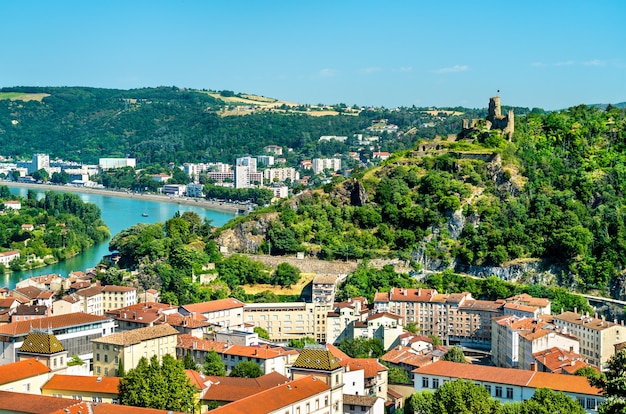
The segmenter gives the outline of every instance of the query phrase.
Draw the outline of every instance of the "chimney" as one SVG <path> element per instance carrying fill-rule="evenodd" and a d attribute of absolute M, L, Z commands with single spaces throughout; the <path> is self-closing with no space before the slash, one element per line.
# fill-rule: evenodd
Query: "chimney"
<path fill-rule="evenodd" d="M 538 370 L 537 363 L 535 362 L 531 362 L 533 363 L 530 363 L 529 369 L 536 372 Z"/>
<path fill-rule="evenodd" d="M 574 352 L 574 350 L 573 346 L 570 346 L 569 348 L 569 352 L 572 353 Z"/>

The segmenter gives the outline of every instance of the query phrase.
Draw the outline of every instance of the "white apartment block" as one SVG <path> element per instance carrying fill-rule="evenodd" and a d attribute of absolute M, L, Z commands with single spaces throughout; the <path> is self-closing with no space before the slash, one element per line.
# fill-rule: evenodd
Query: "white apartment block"
<path fill-rule="evenodd" d="M 257 156 L 257 160 L 258 164 L 261 164 L 265 166 L 271 166 L 275 164 L 275 161 L 274 156 L 270 155 L 263 155 L 261 156 Z"/>
<path fill-rule="evenodd" d="M 271 168 L 263 170 L 263 179 L 268 181 L 270 185 L 274 182 L 283 182 L 289 178 L 293 182 L 294 182 L 300 179 L 299 171 L 298 173 L 295 168 Z"/>
<path fill-rule="evenodd" d="M 5 252 L 0 252 L 0 264 L 2 264 L 6 267 L 9 267 L 10 263 L 14 260 L 20 258 L 20 252 L 16 250 L 13 250 Z"/>
<path fill-rule="evenodd" d="M 604 369 L 609 358 L 613 356 L 615 351 L 614 345 L 626 341 L 626 329 L 623 324 L 617 324 L 617 321 L 613 322 L 605 321 L 603 317 L 598 319 L 597 315 L 591 318 L 588 314 L 583 315 L 575 312 L 563 312 L 553 317 L 553 323 L 564 332 L 570 333 L 579 339 L 580 349 L 580 354 L 588 364 Z"/>
<path fill-rule="evenodd" d="M 314 158 L 312 161 L 312 167 L 315 174 L 321 174 L 324 170 L 328 169 L 334 171 L 341 170 L 341 159 L 337 158 Z"/>
<path fill-rule="evenodd" d="M 244 329 L 244 303 L 234 298 L 225 298 L 227 299 L 216 300 L 193 304 L 183 305 L 179 307 L 178 311 L 181 315 L 186 316 L 191 315 L 195 319 L 199 319 L 201 316 L 218 329 L 221 328 L 228 330 L 239 329 Z"/>
<path fill-rule="evenodd" d="M 245 166 L 249 167 L 249 171 L 252 172 L 257 172 L 257 158 L 247 156 L 245 157 L 236 158 L 235 166 Z"/>
<path fill-rule="evenodd" d="M 244 318 L 246 323 L 263 328 L 268 332 L 271 340 L 276 341 L 286 341 L 293 339 L 301 338 L 306 336 L 315 338 L 320 343 L 326 343 L 326 320 L 328 312 L 332 309 L 332 304 L 296 302 L 290 303 L 257 303 L 245 304 L 244 309 Z"/>
<path fill-rule="evenodd" d="M 43 169 L 50 173 L 50 160 L 48 154 L 34 154 L 32 160 L 31 167 L 29 170 L 29 175 L 36 171 Z"/>
<path fill-rule="evenodd" d="M 100 158 L 98 165 L 102 170 L 114 169 L 119 168 L 129 167 L 136 168 L 136 159 L 132 158 Z"/>
<path fill-rule="evenodd" d="M 286 198 L 289 196 L 289 190 L 287 186 L 281 185 L 283 186 L 273 186 L 269 188 L 273 193 L 273 197 L 277 199 Z"/>
<path fill-rule="evenodd" d="M 250 167 L 246 165 L 241 165 L 237 164 L 234 168 L 234 188 L 250 188 Z"/>

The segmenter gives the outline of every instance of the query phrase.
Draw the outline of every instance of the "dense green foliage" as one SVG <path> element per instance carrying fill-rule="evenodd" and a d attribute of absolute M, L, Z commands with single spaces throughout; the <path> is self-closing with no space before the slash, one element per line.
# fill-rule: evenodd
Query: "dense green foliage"
<path fill-rule="evenodd" d="M 42 199 L 37 200 L 33 191 L 29 192 L 27 199 L 11 196 L 7 186 L 0 186 L 0 208 L 3 212 L 0 216 L 0 249 L 20 251 L 21 258 L 10 265 L 15 270 L 69 258 L 98 243 L 102 242 L 110 236 L 109 229 L 102 220 L 100 210 L 96 205 L 84 202 L 76 194 L 48 191 Z M 10 200 L 19 200 L 22 208 L 18 210 L 7 208 L 1 203 Z"/>
<path fill-rule="evenodd" d="M 459 346 L 452 346 L 448 351 L 448 352 L 441 357 L 441 360 L 460 363 L 467 363 L 467 361 L 464 354 L 462 350 Z"/>
<path fill-rule="evenodd" d="M 120 381 L 118 388 L 120 401 L 124 405 L 152 408 L 180 412 L 191 412 L 194 408 L 195 387 L 191 383 L 184 370 L 183 364 L 167 353 L 160 364 L 157 356 L 153 356 L 149 361 L 143 356 L 139 361 L 136 368 L 130 369 Z"/>
<path fill-rule="evenodd" d="M 339 343 L 338 348 L 343 352 L 353 358 L 377 358 L 383 355 L 385 352 L 383 344 L 381 340 L 376 338 L 369 339 L 365 338 L 357 338 L 353 339 L 345 338 Z"/>
<path fill-rule="evenodd" d="M 306 344 L 317 344 L 317 342 L 315 338 L 311 337 L 304 337 L 302 338 L 295 338 L 289 339 L 288 344 L 289 347 L 293 348 L 302 349 L 304 348 Z"/>
<path fill-rule="evenodd" d="M 558 413 L 585 414 L 585 410 L 577 401 L 563 393 L 544 388 L 537 389 L 531 399 L 521 402 L 501 404 L 497 399 L 492 398 L 483 386 L 461 379 L 446 382 L 434 392 L 426 391 L 416 393 L 408 397 L 405 408 L 405 412 L 419 414 L 472 414 L 476 413 L 527 414 L 545 414 Z"/>
<path fill-rule="evenodd" d="M 219 354 L 214 350 L 210 350 L 207 354 L 203 363 L 202 368 L 202 373 L 206 375 L 215 376 L 226 376 L 226 367 Z"/>
<path fill-rule="evenodd" d="M 229 377 L 251 378 L 255 378 L 260 377 L 263 373 L 260 365 L 253 361 L 247 360 L 239 362 L 231 371 Z"/>
<path fill-rule="evenodd" d="M 588 379 L 590 384 L 601 389 L 607 400 L 598 407 L 598 412 L 602 414 L 614 414 L 626 412 L 626 350 L 623 349 L 616 352 L 609 360 L 605 371 L 599 376 L 589 376 Z"/>

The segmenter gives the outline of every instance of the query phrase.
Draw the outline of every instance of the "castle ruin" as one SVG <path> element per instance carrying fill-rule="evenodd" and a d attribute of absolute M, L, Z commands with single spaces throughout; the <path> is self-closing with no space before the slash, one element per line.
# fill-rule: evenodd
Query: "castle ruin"
<path fill-rule="evenodd" d="M 514 113 L 513 108 L 509 110 L 507 115 L 502 116 L 501 111 L 500 96 L 496 96 L 489 99 L 488 115 L 485 120 L 485 129 L 488 131 L 492 129 L 496 129 L 500 130 L 507 135 L 508 140 L 511 140 L 514 132 Z M 477 129 L 482 122 L 482 120 L 476 119 L 472 119 L 471 122 L 465 118 L 463 121 L 463 133 L 475 129 Z"/>

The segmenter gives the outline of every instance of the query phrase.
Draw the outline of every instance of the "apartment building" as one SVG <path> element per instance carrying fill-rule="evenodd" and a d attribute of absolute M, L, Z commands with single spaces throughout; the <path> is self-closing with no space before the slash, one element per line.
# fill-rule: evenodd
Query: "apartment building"
<path fill-rule="evenodd" d="M 527 317 L 520 317 L 516 315 L 503 315 L 492 320 L 492 333 L 491 348 L 492 360 L 497 367 L 509 368 L 530 369 L 535 362 L 534 354 L 553 347 L 572 350 L 577 353 L 579 349 L 578 338 L 563 332 L 552 324 L 540 319 Z"/>
<path fill-rule="evenodd" d="M 217 328 L 232 329 L 244 329 L 244 303 L 234 298 L 225 298 L 227 299 L 216 300 L 205 302 L 180 306 L 178 311 L 181 315 L 186 316 L 191 315 L 195 317 L 200 316 L 204 318 L 211 324 Z"/>
<path fill-rule="evenodd" d="M 19 321 L 0 326 L 0 364 L 16 362 L 16 352 L 23 344 L 28 334 L 34 329 L 41 331 L 48 331 L 55 335 L 69 355 L 77 355 L 86 363 L 90 364 L 93 356 L 91 340 L 115 333 L 115 320 L 106 317 L 79 312 L 65 315 L 57 315 L 32 321 Z"/>
<path fill-rule="evenodd" d="M 401 317 L 391 313 L 385 312 L 381 312 L 370 315 L 366 318 L 363 324 L 355 323 L 352 328 L 353 334 L 352 338 L 359 338 L 376 339 L 380 340 L 385 350 L 391 348 L 397 341 L 399 337 L 404 331 Z"/>
<path fill-rule="evenodd" d="M 102 299 L 102 286 L 90 286 L 90 287 L 78 290 L 74 294 L 79 297 L 83 305 L 83 312 L 95 315 L 104 315 Z"/>
<path fill-rule="evenodd" d="M 326 343 L 331 344 L 337 344 L 342 340 L 346 338 L 353 338 L 354 336 L 352 327 L 354 322 L 361 322 L 365 320 L 368 312 L 366 308 L 367 302 L 366 298 L 359 297 L 357 298 L 350 298 L 346 301 L 334 304 L 334 309 L 327 314 L 326 329 Z"/>
<path fill-rule="evenodd" d="M 258 326 L 268 331 L 271 341 L 287 341 L 290 339 L 301 338 L 306 336 L 315 338 L 318 343 L 326 343 L 326 328 L 327 314 L 332 308 L 332 304 L 320 303 L 293 302 L 291 303 L 261 303 L 245 304 L 244 309 L 244 318 L 246 323 Z"/>
<path fill-rule="evenodd" d="M 312 167 L 314 174 L 319 174 L 323 172 L 327 169 L 334 172 L 340 170 L 341 170 L 341 159 L 337 158 L 315 158 L 311 161 L 312 163 Z"/>
<path fill-rule="evenodd" d="M 133 287 L 108 285 L 101 288 L 102 298 L 101 296 L 102 308 L 102 312 L 105 313 L 112 309 L 116 309 L 134 305 L 137 304 L 137 289 Z"/>
<path fill-rule="evenodd" d="M 168 354 L 175 358 L 178 331 L 167 324 L 160 325 L 119 332 L 114 334 L 92 340 L 92 346 L 94 357 L 94 374 L 98 376 L 118 376 L 120 362 L 126 371 L 135 368 L 142 357 L 149 360 L 156 355 L 161 362 L 163 355 Z"/>
<path fill-rule="evenodd" d="M 618 324 L 616 322 L 610 322 L 596 316 L 591 317 L 587 314 L 583 315 L 576 312 L 563 312 L 553 316 L 553 322 L 558 328 L 575 336 L 579 339 L 580 353 L 586 362 L 603 370 L 608 360 L 614 353 L 614 345 L 624 341 L 626 338 L 626 329 L 623 324 Z"/>
<path fill-rule="evenodd" d="M 337 275 L 325 275 L 322 274 L 314 276 L 312 283 L 312 302 L 317 303 L 317 302 L 324 303 L 333 303 L 335 298 L 335 290 L 338 279 Z"/>
<path fill-rule="evenodd" d="M 268 168 L 263 171 L 263 179 L 270 183 L 275 182 L 284 182 L 287 178 L 294 182 L 300 179 L 299 172 L 295 168 L 289 167 L 287 168 Z"/>
<path fill-rule="evenodd" d="M 471 380 L 476 384 L 485 387 L 491 396 L 503 403 L 510 402 L 520 402 L 531 399 L 536 389 L 541 388 L 549 388 L 555 391 L 563 393 L 577 401 L 590 413 L 596 412 L 598 405 L 605 400 L 600 389 L 590 386 L 586 377 L 548 373 L 542 372 L 466 364 L 444 361 L 438 361 L 414 370 L 414 388 L 415 392 L 428 391 L 434 391 L 446 382 L 458 379 Z"/>
<path fill-rule="evenodd" d="M 258 364 L 265 375 L 274 372 L 284 375 L 288 375 L 289 369 L 299 355 L 298 351 L 292 350 L 287 350 L 281 347 L 271 347 L 267 345 L 258 346 L 251 346 L 239 345 L 194 337 L 190 335 L 183 334 L 178 336 L 177 352 L 178 358 L 182 358 L 189 352 L 197 364 L 202 364 L 209 352 L 214 351 L 220 356 L 226 367 L 228 373 L 239 363 L 243 361 L 252 361 Z"/>

